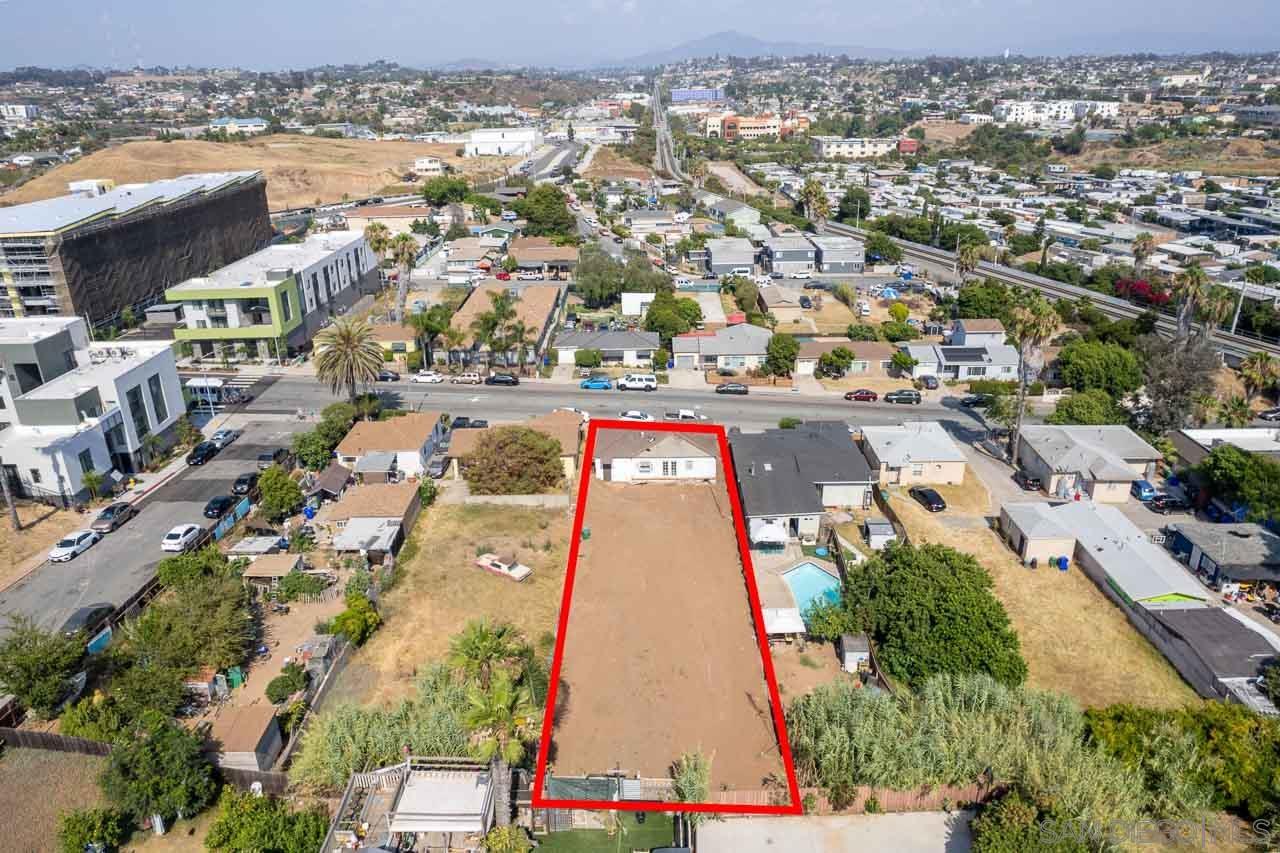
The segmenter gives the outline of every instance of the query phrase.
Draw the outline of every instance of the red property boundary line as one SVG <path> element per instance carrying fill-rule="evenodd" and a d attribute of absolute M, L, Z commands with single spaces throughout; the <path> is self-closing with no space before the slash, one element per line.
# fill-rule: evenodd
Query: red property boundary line
<path fill-rule="evenodd" d="M 724 427 L 720 425 L 609 420 L 591 420 L 582 457 L 580 481 L 546 705 L 532 792 L 532 807 L 543 808 L 790 815 L 803 814 L 803 808 L 774 669 L 764 628 L 763 614 L 750 555 L 746 528 L 736 484 L 736 477 Z M 756 636 L 769 694 L 774 725 L 784 765 L 790 799 L 790 805 L 756 805 L 725 803 L 680 803 L 657 801 L 607 801 L 584 799 L 553 799 L 544 796 L 544 784 L 554 725 L 554 711 L 563 658 L 569 612 L 579 555 L 589 484 L 594 475 L 594 448 L 599 429 L 622 429 L 657 432 L 688 432 L 714 435 L 717 439 L 726 489 L 729 498 Z"/>

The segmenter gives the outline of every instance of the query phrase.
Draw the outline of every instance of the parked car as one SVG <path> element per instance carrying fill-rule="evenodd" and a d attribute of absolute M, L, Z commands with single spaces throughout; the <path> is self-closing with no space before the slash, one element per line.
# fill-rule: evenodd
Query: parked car
<path fill-rule="evenodd" d="M 922 487 L 917 486 L 909 489 L 909 495 L 930 512 L 940 512 L 946 509 L 946 504 L 942 497 L 934 488 Z"/>
<path fill-rule="evenodd" d="M 467 416 L 457 416 L 452 419 L 450 426 L 451 430 L 466 429 L 471 427 L 471 419 Z"/>
<path fill-rule="evenodd" d="M 699 414 L 693 410 L 689 409 L 680 409 L 675 412 L 664 412 L 664 420 L 673 421 L 692 421 L 707 420 L 707 416 Z"/>
<path fill-rule="evenodd" d="M 257 457 L 257 466 L 260 471 L 265 471 L 273 465 L 279 465 L 284 468 L 288 469 L 292 466 L 289 463 L 291 458 L 289 451 L 284 448 L 277 448 L 271 451 L 259 453 Z"/>
<path fill-rule="evenodd" d="M 202 441 L 195 446 L 189 453 L 186 458 L 186 464 L 190 466 L 201 466 L 217 455 L 219 447 L 211 441 Z"/>
<path fill-rule="evenodd" d="M 803 280 L 812 278 L 812 273 L 808 271 L 800 271 L 794 272 L 790 275 L 790 278 Z"/>
<path fill-rule="evenodd" d="M 858 389 L 846 393 L 843 398 L 848 401 L 867 402 L 874 402 L 878 400 L 878 395 L 875 391 L 868 389 Z"/>
<path fill-rule="evenodd" d="M 517 274 L 517 279 L 523 281 L 540 281 L 544 279 L 544 277 L 541 273 L 525 272 Z"/>
<path fill-rule="evenodd" d="M 1273 422 L 1280 421 L 1280 407 L 1273 407 L 1258 413 L 1257 418 L 1264 421 Z"/>
<path fill-rule="evenodd" d="M 580 382 L 580 388 L 587 390 L 611 390 L 613 386 L 611 380 L 607 377 L 590 377 Z"/>
<path fill-rule="evenodd" d="M 1152 484 L 1144 479 L 1140 479 L 1132 482 L 1130 492 L 1131 495 L 1140 501 L 1145 503 L 1155 498 L 1157 494 L 1156 490 Z"/>
<path fill-rule="evenodd" d="M 1167 493 L 1161 493 L 1152 498 L 1147 504 L 1149 509 L 1162 515 L 1166 515 L 1176 512 L 1184 512 L 1191 509 L 1190 503 L 1184 499 Z"/>
<path fill-rule="evenodd" d="M 59 630 L 60 634 L 69 639 L 82 635 L 88 637 L 96 634 L 114 613 L 117 609 L 114 605 L 103 603 L 98 603 L 78 608 L 63 624 Z"/>
<path fill-rule="evenodd" d="M 213 498 L 208 501 L 205 506 L 202 513 L 205 518 L 217 520 L 222 518 L 235 504 L 235 498 L 227 495 L 221 495 Z"/>
<path fill-rule="evenodd" d="M 70 560 L 87 550 L 101 538 L 100 534 L 92 530 L 79 530 L 68 534 L 57 542 L 48 554 L 48 559 L 52 562 L 65 562 Z"/>
<path fill-rule="evenodd" d="M 718 394 L 745 395 L 749 394 L 749 386 L 742 383 L 730 382 L 725 382 L 717 385 L 714 390 Z"/>
<path fill-rule="evenodd" d="M 960 404 L 965 407 L 972 408 L 985 408 L 990 406 L 994 399 L 992 395 L 983 393 L 967 395 L 961 399 Z"/>
<path fill-rule="evenodd" d="M 376 378 L 376 381 L 383 382 L 396 382 L 400 380 L 400 375 L 398 372 L 391 370 L 385 369 L 379 371 Z"/>
<path fill-rule="evenodd" d="M 234 495 L 242 496 L 250 494 L 256 487 L 259 477 L 258 472 L 250 472 L 239 475 L 234 482 L 231 490 Z"/>
<path fill-rule="evenodd" d="M 434 384 L 443 383 L 445 379 L 444 375 L 435 371 L 427 370 L 422 370 L 415 374 L 410 379 L 411 383 L 420 384 Z"/>
<path fill-rule="evenodd" d="M 774 271 L 770 272 L 768 278 L 773 279 L 783 279 L 784 275 L 782 272 Z"/>
<path fill-rule="evenodd" d="M 617 381 L 616 386 L 618 390 L 631 390 L 656 391 L 658 383 L 656 375 L 652 374 L 634 374 L 630 373 L 625 375 Z"/>
<path fill-rule="evenodd" d="M 923 401 L 920 392 L 913 389 L 900 389 L 889 392 L 884 395 L 884 400 L 886 403 L 909 404 L 919 404 Z"/>
<path fill-rule="evenodd" d="M 209 439 L 219 450 L 224 449 L 236 439 L 240 434 L 239 430 L 229 429 L 220 429 L 213 434 Z"/>
<path fill-rule="evenodd" d="M 91 530 L 103 534 L 113 532 L 137 514 L 133 506 L 125 501 L 111 503 L 102 509 L 90 526 Z"/>
<path fill-rule="evenodd" d="M 162 550 L 169 552 L 183 552 L 189 549 L 195 542 L 203 531 L 199 525 L 187 523 L 176 526 L 166 533 L 162 540 L 161 545 Z"/>
<path fill-rule="evenodd" d="M 488 386 L 514 386 L 519 385 L 519 380 L 516 375 L 509 373 L 493 373 L 484 379 L 484 384 Z"/>
<path fill-rule="evenodd" d="M 921 383 L 926 390 L 936 390 L 939 386 L 939 382 L 936 376 L 928 375 L 921 378 Z"/>
<path fill-rule="evenodd" d="M 486 419 L 476 418 L 472 418 L 470 421 L 470 428 L 475 429 L 481 429 L 488 428 L 489 424 Z"/>
<path fill-rule="evenodd" d="M 636 410 L 628 410 L 620 413 L 619 418 L 622 420 L 634 421 L 651 422 L 656 420 L 652 415 Z"/>
<path fill-rule="evenodd" d="M 1024 471 L 1018 469 L 1014 476 L 1015 482 L 1025 491 L 1039 491 L 1043 488 L 1043 484 L 1040 478 L 1029 475 Z"/>
<path fill-rule="evenodd" d="M 443 477 L 448 467 L 448 461 L 447 457 L 441 456 L 435 456 L 430 461 L 427 470 L 428 476 L 434 479 L 439 479 Z"/>
<path fill-rule="evenodd" d="M 811 309 L 813 305 L 811 298 L 803 294 L 799 299 L 799 304 L 802 309 Z"/>
<path fill-rule="evenodd" d="M 498 271 L 495 275 L 495 279 L 503 281 L 507 281 L 511 280 L 511 274 L 506 271 Z"/>
<path fill-rule="evenodd" d="M 455 376 L 450 379 L 450 384 L 472 384 L 477 385 L 482 384 L 483 380 L 479 373 L 475 372 L 465 372 Z"/>

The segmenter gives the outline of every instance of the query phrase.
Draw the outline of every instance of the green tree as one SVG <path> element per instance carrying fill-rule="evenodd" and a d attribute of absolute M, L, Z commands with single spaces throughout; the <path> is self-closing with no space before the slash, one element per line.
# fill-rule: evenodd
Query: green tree
<path fill-rule="evenodd" d="M 1148 404 L 1139 411 L 1139 421 L 1145 430 L 1158 434 L 1182 428 L 1195 411 L 1197 401 L 1212 394 L 1215 388 L 1215 377 L 1220 366 L 1220 357 L 1202 337 L 1194 340 L 1168 339 L 1152 334 L 1138 338 L 1137 348 L 1144 364 L 1143 395 Z"/>
<path fill-rule="evenodd" d="M 336 445 L 329 442 L 318 429 L 295 434 L 291 446 L 295 455 L 305 468 L 312 471 L 318 471 L 326 467 L 332 459 L 333 450 Z"/>
<path fill-rule="evenodd" d="M 528 687 L 516 684 L 507 672 L 497 672 L 488 687 L 473 684 L 467 691 L 467 708 L 464 718 L 471 742 L 473 754 L 478 758 L 491 764 L 496 787 L 496 821 L 499 826 L 509 826 L 511 817 L 510 789 L 511 783 L 510 766 L 523 761 L 527 742 L 533 737 L 538 715 Z"/>
<path fill-rule="evenodd" d="M 469 193 L 469 187 L 466 179 L 443 176 L 438 176 L 425 181 L 421 193 L 425 201 L 437 207 L 463 201 Z"/>
<path fill-rule="evenodd" d="M 1046 423 L 1062 425 L 1122 425 L 1129 422 L 1128 412 L 1118 405 L 1110 393 L 1103 389 L 1096 388 L 1071 394 L 1059 400 L 1054 410 L 1046 419 Z"/>
<path fill-rule="evenodd" d="M 838 221 L 848 224 L 859 225 L 866 219 L 871 209 L 871 202 L 869 194 L 866 190 L 855 185 L 850 185 L 838 204 L 837 215 Z M 877 235 L 886 240 L 882 235 Z"/>
<path fill-rule="evenodd" d="M 1242 360 L 1239 370 L 1246 389 L 1247 401 L 1251 403 L 1260 393 L 1275 384 L 1280 375 L 1280 362 L 1264 350 L 1251 353 Z"/>
<path fill-rule="evenodd" d="M 1023 414 L 1026 407 L 1028 377 L 1027 362 L 1031 354 L 1039 349 L 1051 336 L 1058 326 L 1059 317 L 1052 307 L 1041 295 L 1028 296 L 1009 312 L 1009 337 L 1018 348 L 1018 417 L 1010 437 L 1010 458 L 1016 462 L 1018 458 Z"/>
<path fill-rule="evenodd" d="M 1248 519 L 1259 522 L 1280 517 L 1280 464 L 1260 454 L 1251 453 L 1229 444 L 1220 444 L 1197 467 L 1209 483 L 1214 492 L 1230 501 L 1248 506 Z"/>
<path fill-rule="evenodd" d="M 1064 346 L 1059 355 L 1059 373 L 1064 383 L 1078 391 L 1101 389 L 1118 398 L 1139 388 L 1143 381 L 1142 367 L 1136 354 L 1130 349 L 1117 344 L 1077 339 Z"/>
<path fill-rule="evenodd" d="M 338 320 L 317 334 L 315 340 L 315 362 L 317 378 L 336 394 L 344 389 L 353 405 L 360 389 L 374 382 L 383 364 L 383 350 L 369 324 L 363 320 L 352 318 Z"/>
<path fill-rule="evenodd" d="M 971 825 L 974 853 L 1022 853 L 1033 850 L 1043 853 L 1090 853 L 1094 849 L 1076 838 L 1065 816 L 1058 814 L 1052 805 L 1042 800 L 1038 801 L 1016 788 L 983 806 Z"/>
<path fill-rule="evenodd" d="M 389 251 L 397 270 L 397 290 L 394 317 L 397 323 L 406 323 L 406 303 L 411 274 L 419 251 L 418 243 L 409 233 L 399 233 L 390 241 Z"/>
<path fill-rule="evenodd" d="M 882 323 L 879 331 L 881 336 L 886 340 L 893 343 L 918 339 L 921 335 L 917 327 L 904 323 L 890 320 Z"/>
<path fill-rule="evenodd" d="M 279 705 L 294 694 L 306 688 L 308 681 L 307 673 L 297 662 L 291 662 L 282 667 L 281 674 L 269 681 L 264 691 L 267 699 L 273 704 Z"/>
<path fill-rule="evenodd" d="M 496 671 L 513 673 L 521 650 L 519 635 L 509 623 L 491 623 L 484 619 L 469 621 L 462 631 L 451 639 L 447 660 L 449 665 L 469 682 L 478 684 L 485 689 L 489 686 Z"/>
<path fill-rule="evenodd" d="M 559 441 L 543 433 L 522 426 L 509 426 L 490 429 L 480 438 L 471 454 L 461 461 L 462 473 L 474 494 L 532 494 L 541 493 L 559 484 L 563 478 L 563 468 L 560 458 L 562 451 Z"/>
<path fill-rule="evenodd" d="M 828 352 L 824 353 L 819 357 L 818 370 L 823 375 L 834 378 L 843 377 L 855 359 L 855 355 L 853 351 L 845 347 L 838 346 Z"/>
<path fill-rule="evenodd" d="M 895 351 L 890 360 L 891 366 L 901 375 L 905 376 L 911 374 L 914 369 L 918 364 L 918 360 L 913 357 L 905 350 L 900 349 Z"/>
<path fill-rule="evenodd" d="M 601 350 L 595 349 L 581 349 L 575 351 L 575 365 L 579 367 L 588 368 L 593 368 L 598 367 L 602 364 L 603 358 L 603 354 Z"/>
<path fill-rule="evenodd" d="M 1177 320 L 1178 324 L 1178 340 L 1185 341 L 1190 337 L 1192 325 L 1209 294 L 1211 283 L 1207 275 L 1199 264 L 1193 262 L 1173 278 L 1172 293 L 1179 301 Z"/>
<path fill-rule="evenodd" d="M 790 377 L 794 369 L 799 350 L 799 345 L 794 336 L 786 334 L 773 334 L 766 347 L 766 354 L 764 366 L 768 373 L 775 376 Z"/>
<path fill-rule="evenodd" d="M 899 301 L 890 305 L 888 312 L 893 321 L 900 323 L 905 323 L 910 314 L 910 310 L 906 304 Z"/>
<path fill-rule="evenodd" d="M 90 501 L 97 500 L 101 493 L 102 487 L 105 482 L 105 477 L 96 471 L 90 470 L 82 472 L 81 481 L 83 488 L 88 492 Z"/>
<path fill-rule="evenodd" d="M 84 655 L 83 638 L 76 637 L 70 638 L 40 628 L 27 616 L 10 616 L 8 633 L 0 643 L 0 688 L 14 696 L 38 717 L 49 719 L 60 701 L 67 692 L 70 680 L 79 667 Z"/>
<path fill-rule="evenodd" d="M 381 618 L 366 595 L 349 592 L 346 596 L 346 609 L 333 619 L 332 626 L 334 632 L 345 636 L 358 646 L 363 644 L 381 624 Z"/>
<path fill-rule="evenodd" d="M 63 812 L 58 818 L 58 842 L 60 853 L 84 853 L 88 849 L 100 849 L 111 853 L 116 850 L 130 837 L 130 825 L 125 815 L 114 809 L 102 808 L 98 809 L 79 809 Z"/>
<path fill-rule="evenodd" d="M 273 520 L 278 520 L 294 512 L 302 505 L 303 495 L 297 482 L 278 465 L 273 465 L 260 475 L 258 485 L 260 496 L 259 506 L 266 517 Z"/>
<path fill-rule="evenodd" d="M 580 250 L 578 263 L 574 271 L 574 289 L 583 300 L 588 308 L 599 308 L 614 304 L 623 288 L 624 265 L 606 252 L 598 243 L 591 242 Z"/>
<path fill-rule="evenodd" d="M 568 208 L 565 196 L 555 185 L 547 183 L 537 185 L 523 198 L 513 204 L 515 211 L 527 221 L 523 231 L 530 236 L 544 236 L 573 237 L 577 232 L 577 220 Z"/>
<path fill-rule="evenodd" d="M 328 815 L 319 807 L 294 812 L 284 800 L 225 788 L 218 802 L 218 811 L 206 837 L 205 845 L 209 850 L 221 853 L 312 853 L 322 846 L 329 827 Z"/>
<path fill-rule="evenodd" d="M 878 259 L 884 263 L 897 264 L 903 260 L 903 251 L 887 234 L 879 232 L 873 232 L 868 235 L 865 246 L 865 251 L 868 259 Z"/>
<path fill-rule="evenodd" d="M 100 780 L 101 787 L 108 801 L 128 814 L 143 816 L 157 815 L 167 821 L 177 816 L 191 817 L 203 810 L 213 799 L 217 790 L 212 768 L 204 756 L 200 737 L 177 724 L 166 720 L 151 726 L 137 737 L 115 745 Z"/>
<path fill-rule="evenodd" d="M 870 324 L 860 323 L 849 324 L 845 335 L 852 341 L 879 341 L 879 334 L 876 328 Z"/>
<path fill-rule="evenodd" d="M 153 714 L 162 718 L 173 716 L 187 699 L 187 691 L 183 670 L 168 666 L 141 662 L 125 668 L 113 677 L 111 684 L 111 696 L 121 713 L 126 719 L 138 722 L 149 718 Z"/>

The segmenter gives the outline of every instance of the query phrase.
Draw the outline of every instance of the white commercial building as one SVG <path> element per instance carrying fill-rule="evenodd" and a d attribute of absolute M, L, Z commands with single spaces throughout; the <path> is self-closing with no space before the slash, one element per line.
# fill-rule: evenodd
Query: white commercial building
<path fill-rule="evenodd" d="M 428 156 L 415 159 L 413 170 L 416 175 L 423 176 L 438 176 L 444 174 L 445 170 L 445 166 L 441 158 Z"/>
<path fill-rule="evenodd" d="M 812 138 L 811 145 L 816 156 L 821 159 L 845 158 L 852 159 L 874 158 L 887 155 L 897 150 L 898 140 L 894 138 L 844 138 L 833 136 L 817 136 Z"/>
<path fill-rule="evenodd" d="M 542 131 L 535 127 L 513 127 L 509 128 L 485 128 L 471 131 L 464 146 L 464 157 L 492 156 L 528 156 L 534 153 L 544 142 Z"/>
<path fill-rule="evenodd" d="M 40 111 L 36 105 L 24 104 L 0 103 L 0 120 L 23 123 L 37 118 Z"/>

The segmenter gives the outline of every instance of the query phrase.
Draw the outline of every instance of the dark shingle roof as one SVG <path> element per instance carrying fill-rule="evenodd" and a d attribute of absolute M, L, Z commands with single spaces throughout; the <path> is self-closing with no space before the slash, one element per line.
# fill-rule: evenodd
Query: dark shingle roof
<path fill-rule="evenodd" d="M 1249 678 L 1258 675 L 1263 663 L 1276 656 L 1276 651 L 1261 635 L 1242 624 L 1221 608 L 1198 607 L 1182 609 L 1151 608 L 1147 611 L 1165 627 L 1186 641 L 1209 667 L 1217 678 Z"/>
<path fill-rule="evenodd" d="M 852 442 L 845 424 L 838 422 L 809 422 L 793 430 L 776 429 L 753 435 L 736 434 L 729 438 L 746 516 L 816 514 L 824 510 L 817 483 L 870 483 L 874 479 L 867 461 Z"/>

